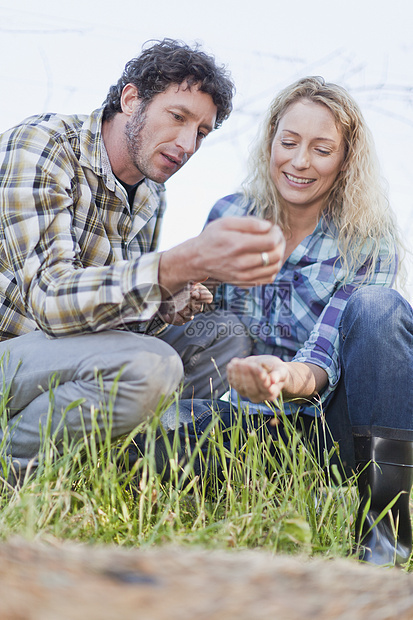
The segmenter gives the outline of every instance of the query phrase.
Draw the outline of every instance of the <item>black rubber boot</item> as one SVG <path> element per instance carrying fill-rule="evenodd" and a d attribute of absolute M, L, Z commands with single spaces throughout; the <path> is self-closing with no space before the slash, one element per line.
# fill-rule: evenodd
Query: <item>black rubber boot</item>
<path fill-rule="evenodd" d="M 360 504 L 356 523 L 356 534 L 357 552 L 361 561 L 382 566 L 402 565 L 408 561 L 412 551 L 412 530 L 409 503 L 413 479 L 413 442 L 396 439 L 391 439 L 375 436 L 362 436 L 353 434 L 360 500 Z M 397 496 L 396 501 L 378 523 L 373 525 L 379 516 Z"/>

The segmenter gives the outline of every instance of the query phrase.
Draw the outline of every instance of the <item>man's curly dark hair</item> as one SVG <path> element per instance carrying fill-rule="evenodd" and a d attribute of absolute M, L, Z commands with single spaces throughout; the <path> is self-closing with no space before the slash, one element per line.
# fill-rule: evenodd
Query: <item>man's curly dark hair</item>
<path fill-rule="evenodd" d="M 202 92 L 209 94 L 217 108 L 217 114 L 215 124 L 215 130 L 228 118 L 232 110 L 232 99 L 235 89 L 229 74 L 223 66 L 217 66 L 214 57 L 208 55 L 199 49 L 199 44 L 192 48 L 181 41 L 165 38 L 146 49 L 137 57 L 128 62 L 121 77 L 116 84 L 111 86 L 106 99 L 103 103 L 104 108 L 103 119 L 108 121 L 117 113 L 122 111 L 120 102 L 123 89 L 129 82 L 137 88 L 142 103 L 146 106 L 155 95 L 164 92 L 172 83 L 181 84 L 186 81 L 190 89 L 195 83 Z"/>

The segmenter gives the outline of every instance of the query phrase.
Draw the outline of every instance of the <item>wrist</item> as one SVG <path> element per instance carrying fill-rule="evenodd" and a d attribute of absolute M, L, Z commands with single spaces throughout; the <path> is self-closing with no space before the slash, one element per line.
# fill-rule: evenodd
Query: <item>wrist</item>
<path fill-rule="evenodd" d="M 158 272 L 158 280 L 164 297 L 164 290 L 168 296 L 173 295 L 184 287 L 190 282 L 200 282 L 207 279 L 208 275 L 197 250 L 195 240 L 191 239 L 187 241 L 161 253 Z"/>

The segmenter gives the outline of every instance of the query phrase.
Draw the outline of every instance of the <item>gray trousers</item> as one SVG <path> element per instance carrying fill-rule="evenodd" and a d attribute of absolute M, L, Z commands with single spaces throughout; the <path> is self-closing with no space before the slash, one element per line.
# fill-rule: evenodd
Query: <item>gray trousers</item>
<path fill-rule="evenodd" d="M 181 397 L 183 399 L 195 398 L 206 399 L 215 399 L 221 397 L 228 389 L 226 366 L 233 357 L 247 357 L 251 352 L 253 343 L 246 328 L 235 314 L 223 311 L 215 311 L 196 315 L 193 320 L 182 326 L 169 326 L 159 337 L 174 348 L 179 354 L 183 362 L 185 374 L 183 391 Z"/>
<path fill-rule="evenodd" d="M 32 458 L 34 467 L 41 444 L 39 428 L 46 429 L 49 407 L 52 402 L 51 429 L 57 443 L 63 438 L 63 423 L 70 440 L 82 436 L 84 426 L 87 433 L 92 429 L 92 413 L 97 409 L 112 408 L 112 437 L 116 438 L 133 430 L 136 426 L 154 413 L 162 397 L 169 397 L 181 382 L 183 372 L 181 359 L 172 348 L 156 338 L 122 331 L 112 330 L 106 332 L 80 335 L 49 340 L 40 330 L 0 343 L 0 353 L 3 369 L 3 386 L 10 386 L 7 426 L 0 431 L 0 441 L 5 444 L 7 454 L 12 455 L 14 466 L 23 474 Z M 97 415 L 96 422 L 102 432 L 108 428 L 102 416 Z M 51 401 L 49 386 L 54 383 L 53 396 Z M 117 390 L 114 395 L 114 383 L 116 379 Z M 96 376 L 98 371 L 101 378 L 98 383 Z"/>
<path fill-rule="evenodd" d="M 179 385 L 185 368 L 183 397 L 218 398 L 228 389 L 225 366 L 233 356 L 246 356 L 251 350 L 251 341 L 239 320 L 232 314 L 215 312 L 196 316 L 192 322 L 180 327 L 170 326 L 158 338 L 116 330 L 52 339 L 37 331 L 0 343 L 3 387 L 10 386 L 7 425 L 0 430 L 0 442 L 12 456 L 14 467 L 23 474 L 31 460 L 35 467 L 41 444 L 41 435 L 46 428 L 49 410 L 51 406 L 51 431 L 57 443 L 63 439 L 64 428 L 70 440 L 82 437 L 84 427 L 87 433 L 92 430 L 92 415 L 95 410 L 112 409 L 112 439 L 127 434 L 156 411 L 161 399 L 169 397 Z M 95 422 L 103 434 L 108 428 L 103 417 L 98 415 Z M 100 382 L 95 378 L 98 371 L 100 376 Z M 117 388 L 114 394 L 115 379 Z"/>

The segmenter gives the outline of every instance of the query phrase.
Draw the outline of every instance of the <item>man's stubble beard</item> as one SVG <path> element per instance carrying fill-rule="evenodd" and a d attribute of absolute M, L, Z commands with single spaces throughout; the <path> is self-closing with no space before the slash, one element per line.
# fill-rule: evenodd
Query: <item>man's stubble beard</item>
<path fill-rule="evenodd" d="M 145 140 L 143 132 L 146 126 L 146 110 L 147 104 L 141 103 L 139 107 L 130 118 L 125 125 L 125 129 L 126 143 L 129 157 L 136 169 L 145 177 L 152 178 L 150 175 L 150 171 L 145 163 L 145 158 L 143 154 L 145 149 Z"/>

